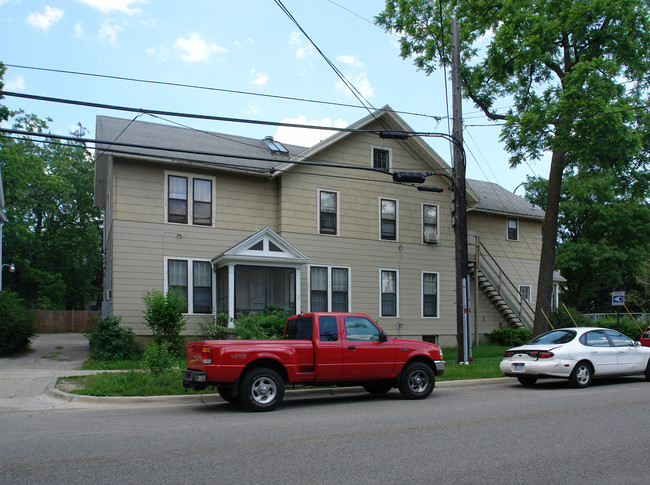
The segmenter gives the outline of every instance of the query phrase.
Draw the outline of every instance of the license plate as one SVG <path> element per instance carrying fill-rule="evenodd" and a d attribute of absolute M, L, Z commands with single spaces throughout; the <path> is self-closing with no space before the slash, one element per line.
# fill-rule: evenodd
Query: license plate
<path fill-rule="evenodd" d="M 513 371 L 516 372 L 523 372 L 525 364 L 521 363 L 516 363 L 514 364 L 513 365 Z"/>

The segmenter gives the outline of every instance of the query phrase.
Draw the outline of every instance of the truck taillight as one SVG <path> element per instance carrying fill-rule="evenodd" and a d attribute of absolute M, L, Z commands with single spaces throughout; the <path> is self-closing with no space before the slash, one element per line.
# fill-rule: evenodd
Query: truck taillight
<path fill-rule="evenodd" d="M 211 348 L 209 347 L 202 347 L 201 351 L 202 357 L 202 363 L 205 364 L 211 364 L 212 362 L 212 355 Z"/>

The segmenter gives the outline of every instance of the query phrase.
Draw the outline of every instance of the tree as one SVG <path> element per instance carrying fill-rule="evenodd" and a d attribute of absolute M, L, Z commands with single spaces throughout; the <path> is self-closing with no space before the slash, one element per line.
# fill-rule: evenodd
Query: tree
<path fill-rule="evenodd" d="M 0 135 L 0 161 L 4 182 L 7 222 L 3 228 L 4 252 L 16 266 L 16 272 L 7 276 L 4 282 L 7 288 L 15 292 L 33 308 L 48 309 L 81 309 L 97 298 L 102 275 L 102 258 L 101 211 L 93 205 L 93 160 L 85 146 L 77 142 L 62 142 L 52 138 L 13 133 Z M 48 133 L 48 120 L 43 120 L 32 114 L 17 111 L 10 113 L 14 129 L 32 133 Z M 74 135 L 83 136 L 85 131 L 80 125 Z"/>
<path fill-rule="evenodd" d="M 650 11 L 647 0 L 554 0 L 531 2 L 527 0 L 475 0 L 471 2 L 456 0 L 387 0 L 385 9 L 376 19 L 378 24 L 401 35 L 401 57 L 414 57 L 415 65 L 429 74 L 438 67 L 450 63 L 450 18 L 457 18 L 460 24 L 462 96 L 471 99 L 488 119 L 502 123 L 501 138 L 511 155 L 510 164 L 515 166 L 526 160 L 538 159 L 546 151 L 552 153 L 546 196 L 534 331 L 537 335 L 547 329 L 546 315 L 550 313 L 556 245 L 557 223 L 563 174 L 568 167 L 593 168 L 644 169 L 647 164 L 648 133 L 647 92 L 650 68 Z M 503 100 L 512 106 L 504 112 L 496 110 L 496 100 Z"/>
<path fill-rule="evenodd" d="M 567 279 L 567 288 L 562 297 L 568 305 L 584 312 L 599 312 L 611 310 L 610 292 L 614 290 L 633 290 L 638 287 L 644 264 L 650 254 L 650 205 L 645 194 L 649 194 L 645 180 L 646 174 L 640 174 L 642 180 L 618 181 L 618 174 L 605 171 L 593 173 L 586 170 L 578 171 L 572 170 L 564 176 L 558 220 L 558 244 L 556 265 Z M 526 184 L 526 196 L 528 200 L 543 207 L 545 200 L 547 180 L 539 178 L 529 178 Z"/>

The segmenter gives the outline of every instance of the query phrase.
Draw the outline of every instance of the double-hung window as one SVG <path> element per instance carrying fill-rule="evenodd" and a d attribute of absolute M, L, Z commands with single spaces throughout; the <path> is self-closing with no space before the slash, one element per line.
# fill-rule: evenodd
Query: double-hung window
<path fill-rule="evenodd" d="M 532 289 L 530 285 L 520 285 L 518 286 L 519 294 L 519 301 L 521 302 L 522 300 L 527 302 L 531 302 L 532 298 Z"/>
<path fill-rule="evenodd" d="M 431 318 L 438 317 L 438 274 L 431 272 L 422 272 L 422 316 L 426 318 Z"/>
<path fill-rule="evenodd" d="M 378 148 L 373 147 L 372 152 L 372 164 L 373 168 L 381 170 L 390 171 L 390 152 L 388 149 Z"/>
<path fill-rule="evenodd" d="M 329 311 L 338 312 L 348 312 L 349 304 L 349 272 L 348 268 L 325 266 L 312 266 L 310 269 L 310 311 L 315 312 L 325 312 Z"/>
<path fill-rule="evenodd" d="M 167 222 L 173 223 L 211 226 L 213 219 L 213 179 L 172 174 L 167 174 Z"/>
<path fill-rule="evenodd" d="M 399 315 L 398 300 L 398 270 L 388 270 L 380 269 L 380 315 L 383 317 L 395 317 Z"/>
<path fill-rule="evenodd" d="M 397 240 L 397 201 L 392 199 L 382 199 L 380 201 L 380 215 L 381 239 L 388 240 Z"/>
<path fill-rule="evenodd" d="M 438 213 L 437 206 L 428 204 L 423 204 L 422 226 L 423 234 L 423 242 L 426 243 L 434 244 L 438 242 L 437 213 Z"/>
<path fill-rule="evenodd" d="M 167 290 L 179 293 L 185 300 L 185 304 L 184 313 L 207 314 L 212 313 L 213 304 L 212 285 L 212 274 L 211 263 L 207 261 L 180 259 L 175 259 L 169 258 L 167 262 L 166 274 Z"/>
<path fill-rule="evenodd" d="M 507 240 L 514 241 L 519 241 L 518 223 L 518 219 L 514 218 L 507 218 Z"/>
<path fill-rule="evenodd" d="M 338 235 L 338 192 L 321 190 L 319 192 L 319 234 Z"/>

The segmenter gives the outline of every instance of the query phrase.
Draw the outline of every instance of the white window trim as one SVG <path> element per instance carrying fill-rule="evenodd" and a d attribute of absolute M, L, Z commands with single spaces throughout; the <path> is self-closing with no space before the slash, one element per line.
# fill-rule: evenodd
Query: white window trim
<path fill-rule="evenodd" d="M 322 236 L 335 237 L 340 237 L 340 217 L 341 199 L 339 190 L 334 190 L 323 188 L 319 188 L 317 191 L 317 217 L 318 235 Z M 336 234 L 325 234 L 321 233 L 320 214 L 321 216 L 321 193 L 323 192 L 336 193 Z"/>
<path fill-rule="evenodd" d="M 520 226 L 520 222 L 519 218 L 513 217 L 507 217 L 506 220 L 506 240 L 509 241 L 515 241 L 513 242 L 519 241 Z M 509 236 L 509 221 L 511 220 L 515 220 L 517 224 L 517 230 L 516 239 L 510 239 Z"/>
<path fill-rule="evenodd" d="M 164 223 L 184 226 L 207 227 L 215 227 L 216 223 L 216 177 L 206 175 L 192 174 L 181 172 L 164 170 Z M 183 177 L 187 179 L 187 214 L 188 220 L 187 224 L 168 221 L 169 212 L 168 208 L 169 198 L 169 176 Z M 212 197 L 211 212 L 211 225 L 195 225 L 193 221 L 193 179 L 211 180 Z"/>
<path fill-rule="evenodd" d="M 391 171 L 392 169 L 393 163 L 392 148 L 386 147 L 384 146 L 372 145 L 370 149 L 370 167 L 373 168 L 374 166 L 374 150 L 377 149 L 388 151 L 388 170 Z"/>
<path fill-rule="evenodd" d="M 308 288 L 307 286 L 308 304 L 309 312 L 311 312 L 311 268 L 326 268 L 327 270 L 328 285 L 327 290 L 327 311 L 330 312 L 332 311 L 332 269 L 346 269 L 348 273 L 348 300 L 347 304 L 348 308 L 348 312 L 352 312 L 351 304 L 352 300 L 351 295 L 352 291 L 351 282 L 351 269 L 350 267 L 334 265 L 314 264 L 308 266 Z"/>
<path fill-rule="evenodd" d="M 518 285 L 518 302 L 522 302 L 521 288 L 527 287 L 529 290 L 528 294 L 528 298 L 524 300 L 529 303 L 532 302 L 532 285 Z"/>
<path fill-rule="evenodd" d="M 216 272 L 211 267 L 211 277 L 212 295 L 211 299 L 212 313 L 193 313 L 193 262 L 204 262 L 211 263 L 211 259 L 199 258 L 193 258 L 169 256 L 164 258 L 164 292 L 166 295 L 169 288 L 168 279 L 168 261 L 170 260 L 187 261 L 187 267 L 188 298 L 187 307 L 187 311 L 186 315 L 201 315 L 206 316 L 215 314 L 216 302 Z"/>
<path fill-rule="evenodd" d="M 420 227 L 421 243 L 424 244 L 429 245 L 433 243 L 428 243 L 424 242 L 424 205 L 436 207 L 436 241 L 439 241 L 435 244 L 439 243 L 440 237 L 440 220 L 439 222 L 440 214 L 440 208 L 438 204 L 435 204 L 426 202 L 422 202 L 421 205 L 420 217 L 420 221 L 421 229 Z"/>
<path fill-rule="evenodd" d="M 378 274 L 379 282 L 379 313 L 380 317 L 385 318 L 400 318 L 400 300 L 399 269 L 391 268 L 379 268 L 379 276 Z M 383 314 L 382 299 L 382 272 L 386 271 L 395 272 L 396 276 L 396 316 L 387 316 Z"/>
<path fill-rule="evenodd" d="M 378 238 L 380 241 L 397 242 L 399 241 L 399 199 L 388 197 L 378 196 Z M 395 202 L 395 225 L 396 237 L 394 240 L 390 239 L 386 239 L 382 238 L 382 230 L 381 226 L 382 218 L 382 200 L 387 200 Z"/>
<path fill-rule="evenodd" d="M 421 318 L 426 319 L 440 319 L 440 273 L 436 271 L 428 271 L 424 270 L 421 272 L 420 283 L 421 309 Z M 424 316 L 424 274 L 436 274 L 436 303 L 437 315 L 432 317 L 433 316 Z"/>

